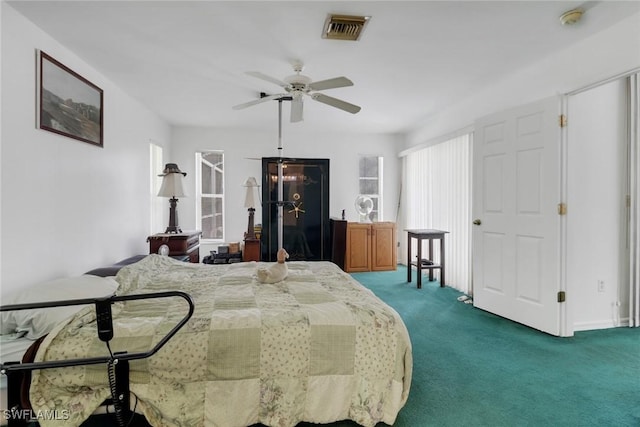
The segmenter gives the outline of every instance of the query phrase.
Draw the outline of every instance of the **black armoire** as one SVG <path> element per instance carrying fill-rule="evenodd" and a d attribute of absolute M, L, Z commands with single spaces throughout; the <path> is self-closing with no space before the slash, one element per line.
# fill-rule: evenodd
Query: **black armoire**
<path fill-rule="evenodd" d="M 283 207 L 283 246 L 289 254 L 289 260 L 330 260 L 331 255 L 329 221 L 329 159 L 301 159 L 272 157 L 274 158 L 262 158 L 262 208 L 261 261 L 275 262 L 278 248 L 277 209 L 279 202 Z M 283 193 L 282 200 L 278 199 L 278 162 L 282 162 L 283 170 Z"/>

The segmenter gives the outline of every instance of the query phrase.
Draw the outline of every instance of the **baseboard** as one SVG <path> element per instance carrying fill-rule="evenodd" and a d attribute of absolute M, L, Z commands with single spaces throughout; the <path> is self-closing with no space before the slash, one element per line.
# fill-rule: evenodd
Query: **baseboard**
<path fill-rule="evenodd" d="M 580 322 L 574 324 L 574 331 L 584 331 L 593 330 L 606 329 L 629 326 L 629 318 L 620 319 L 620 322 L 617 323 L 612 320 L 593 321 L 587 322 Z"/>

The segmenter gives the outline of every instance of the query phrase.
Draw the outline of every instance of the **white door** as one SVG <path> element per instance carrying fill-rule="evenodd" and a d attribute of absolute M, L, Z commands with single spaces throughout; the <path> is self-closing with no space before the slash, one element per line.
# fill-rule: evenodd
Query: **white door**
<path fill-rule="evenodd" d="M 559 122 L 560 100 L 555 97 L 485 117 L 475 122 L 473 165 L 474 170 L 473 189 L 473 300 L 476 307 L 554 335 L 560 334 L 560 312 L 562 304 L 558 303 L 560 254 L 560 217 L 557 212 L 560 199 L 560 158 L 561 136 Z"/>

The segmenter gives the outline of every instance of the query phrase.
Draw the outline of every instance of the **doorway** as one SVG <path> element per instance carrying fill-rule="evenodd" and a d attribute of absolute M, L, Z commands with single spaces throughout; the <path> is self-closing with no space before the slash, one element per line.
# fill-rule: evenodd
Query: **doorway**
<path fill-rule="evenodd" d="M 627 88 L 626 77 L 571 95 L 567 96 L 566 197 L 567 206 L 566 225 L 566 280 L 567 294 L 571 301 L 566 328 L 575 331 L 618 327 L 628 315 L 629 272 L 628 219 L 627 115 Z"/>

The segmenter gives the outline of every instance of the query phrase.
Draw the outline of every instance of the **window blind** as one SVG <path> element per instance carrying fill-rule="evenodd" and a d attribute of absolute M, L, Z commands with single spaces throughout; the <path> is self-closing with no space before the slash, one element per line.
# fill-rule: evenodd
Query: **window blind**
<path fill-rule="evenodd" d="M 405 159 L 404 187 L 406 191 L 405 214 L 404 222 L 407 228 L 416 229 L 428 228 L 449 231 L 445 238 L 445 249 L 447 285 L 466 293 L 471 293 L 471 154 L 472 134 L 469 133 L 426 148 L 408 153 Z M 435 261 L 439 261 L 439 254 L 435 253 Z M 412 248 L 412 253 L 417 253 L 416 248 Z"/>

